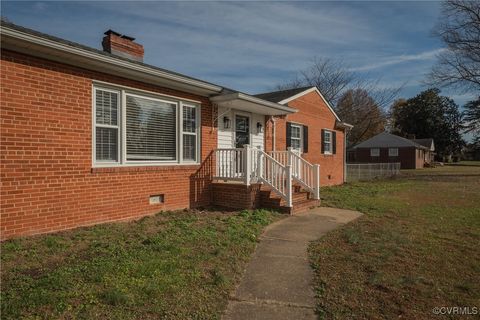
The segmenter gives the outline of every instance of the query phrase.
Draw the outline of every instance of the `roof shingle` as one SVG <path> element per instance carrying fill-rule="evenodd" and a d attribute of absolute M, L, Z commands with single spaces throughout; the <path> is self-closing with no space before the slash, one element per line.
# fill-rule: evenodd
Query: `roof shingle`
<path fill-rule="evenodd" d="M 262 93 L 254 95 L 256 97 L 273 102 L 278 103 L 281 101 L 293 96 L 304 91 L 313 87 L 314 86 L 307 86 L 305 87 L 295 88 L 270 92 Z"/>
<path fill-rule="evenodd" d="M 379 134 L 365 141 L 364 141 L 353 147 L 353 149 L 360 148 L 392 148 L 409 147 L 413 147 L 421 149 L 430 149 L 413 141 L 402 137 L 385 132 Z"/>

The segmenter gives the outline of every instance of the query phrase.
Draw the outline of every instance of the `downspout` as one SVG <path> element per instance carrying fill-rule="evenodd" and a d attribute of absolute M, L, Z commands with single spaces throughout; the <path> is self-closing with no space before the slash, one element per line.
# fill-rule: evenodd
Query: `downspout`
<path fill-rule="evenodd" d="M 345 128 L 344 133 L 344 153 L 343 158 L 344 163 L 343 167 L 344 173 L 343 178 L 344 176 L 343 182 L 345 183 L 347 180 L 347 174 L 346 165 L 347 167 L 346 160 L 346 150 L 347 150 L 346 146 L 347 138 L 346 139 L 347 134 L 347 130 Z"/>
<path fill-rule="evenodd" d="M 269 116 L 268 122 L 269 120 L 272 124 L 272 142 L 272 150 L 270 151 L 275 151 L 275 130 L 275 117 L 273 116 Z M 267 136 L 266 134 L 265 136 Z"/>
<path fill-rule="evenodd" d="M 272 151 L 276 151 L 276 136 L 275 138 L 276 130 L 276 120 L 274 116 L 272 116 L 272 147 Z"/>
<path fill-rule="evenodd" d="M 346 160 L 347 154 L 347 136 L 349 132 L 349 130 L 350 129 L 346 128 L 344 130 L 344 151 L 343 158 L 344 163 L 343 167 L 344 175 L 343 174 L 344 178 L 343 181 L 344 183 L 347 182 L 347 164 Z"/>

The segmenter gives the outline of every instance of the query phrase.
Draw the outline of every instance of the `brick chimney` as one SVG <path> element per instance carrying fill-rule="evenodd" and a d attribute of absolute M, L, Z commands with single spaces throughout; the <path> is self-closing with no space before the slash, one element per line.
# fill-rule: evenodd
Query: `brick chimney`
<path fill-rule="evenodd" d="M 144 50 L 143 46 L 139 44 L 134 42 L 135 38 L 128 36 L 120 34 L 112 30 L 109 30 L 104 33 L 105 35 L 102 42 L 103 50 L 112 54 L 122 57 L 142 62 L 144 54 Z"/>

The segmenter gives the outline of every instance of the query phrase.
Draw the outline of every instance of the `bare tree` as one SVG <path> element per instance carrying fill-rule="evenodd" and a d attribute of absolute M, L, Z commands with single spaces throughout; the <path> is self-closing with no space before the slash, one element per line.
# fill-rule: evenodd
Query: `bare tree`
<path fill-rule="evenodd" d="M 369 93 L 364 89 L 349 89 L 340 98 L 337 104 L 337 112 L 340 118 L 354 126 L 349 134 L 348 141 L 348 145 L 354 145 L 384 131 L 387 120 L 386 114 L 381 107 Z"/>
<path fill-rule="evenodd" d="M 350 71 L 343 62 L 342 60 L 336 60 L 328 58 L 318 57 L 313 58 L 309 67 L 299 72 L 296 78 L 288 82 L 275 86 L 279 90 L 297 88 L 307 86 L 316 86 L 320 91 L 324 97 L 330 104 L 334 105 L 344 90 L 353 84 L 356 80 L 354 73 Z"/>
<path fill-rule="evenodd" d="M 445 43 L 446 49 L 438 55 L 438 62 L 432 69 L 427 78 L 427 83 L 430 85 L 449 87 L 460 89 L 465 92 L 472 91 L 477 93 L 480 88 L 480 1 L 448 0 L 443 5 L 440 21 L 433 32 L 437 36 Z"/>

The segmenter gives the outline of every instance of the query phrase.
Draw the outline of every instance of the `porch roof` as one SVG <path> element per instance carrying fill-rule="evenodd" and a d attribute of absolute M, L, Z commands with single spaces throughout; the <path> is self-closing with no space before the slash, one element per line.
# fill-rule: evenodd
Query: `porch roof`
<path fill-rule="evenodd" d="M 284 115 L 297 112 L 298 110 L 290 107 L 273 102 L 261 99 L 244 93 L 238 92 L 233 92 L 211 97 L 210 100 L 220 106 L 230 108 L 234 108 L 243 111 L 250 112 L 267 115 Z"/>

